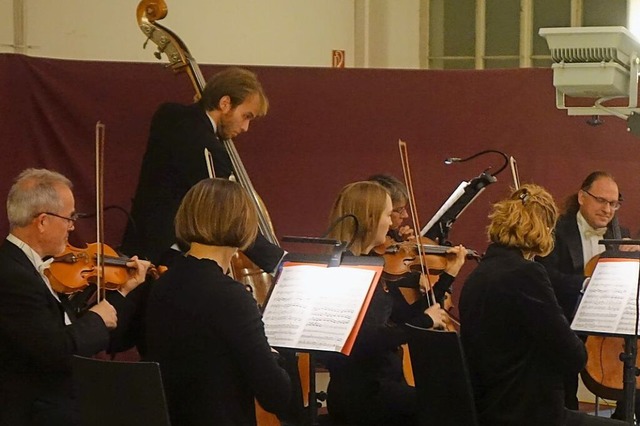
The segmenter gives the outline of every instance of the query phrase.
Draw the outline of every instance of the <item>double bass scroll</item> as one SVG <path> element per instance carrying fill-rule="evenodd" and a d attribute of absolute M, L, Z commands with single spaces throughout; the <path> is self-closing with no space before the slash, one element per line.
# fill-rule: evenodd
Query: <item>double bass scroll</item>
<path fill-rule="evenodd" d="M 157 51 L 153 54 L 159 61 L 164 53 L 169 61 L 169 67 L 176 73 L 186 72 L 196 90 L 196 96 L 200 98 L 206 82 L 195 60 L 186 45 L 177 35 L 167 28 L 157 23 L 156 21 L 165 18 L 168 12 L 168 8 L 165 0 L 142 0 L 137 7 L 136 13 L 138 25 L 147 38 L 143 46 L 145 48 L 150 40 L 157 46 Z"/>

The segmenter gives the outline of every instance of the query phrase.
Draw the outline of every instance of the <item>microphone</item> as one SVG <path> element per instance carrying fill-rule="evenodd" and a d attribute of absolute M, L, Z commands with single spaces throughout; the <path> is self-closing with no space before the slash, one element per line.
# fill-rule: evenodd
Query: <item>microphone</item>
<path fill-rule="evenodd" d="M 360 224 L 357 218 L 354 214 L 344 214 L 336 219 L 329 227 L 325 233 L 322 237 L 323 239 L 330 234 L 337 225 L 343 221 L 348 218 L 353 220 L 354 224 L 354 232 L 352 237 L 350 241 L 346 246 L 347 249 L 352 245 L 355 240 L 358 233 Z"/>
<path fill-rule="evenodd" d="M 463 159 L 456 157 L 451 157 L 446 159 L 445 159 L 444 163 L 447 165 L 449 165 L 455 162 L 459 162 Z"/>

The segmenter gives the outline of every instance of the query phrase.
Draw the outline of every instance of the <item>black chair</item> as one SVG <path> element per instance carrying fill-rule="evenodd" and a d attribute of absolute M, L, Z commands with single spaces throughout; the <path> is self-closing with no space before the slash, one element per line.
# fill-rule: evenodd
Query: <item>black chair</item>
<path fill-rule="evenodd" d="M 130 362 L 110 361 L 74 356 L 72 362 L 73 373 L 80 413 L 80 423 L 84 426 L 130 426 L 148 425 L 159 426 L 170 426 L 166 402 L 158 363 L 150 362 Z"/>
<path fill-rule="evenodd" d="M 419 328 L 412 328 L 411 337 L 409 341 L 409 348 L 419 406 L 419 419 L 420 425 L 459 426 L 477 426 L 478 424 L 469 373 L 464 357 L 461 342 L 457 333 L 431 330 Z"/>

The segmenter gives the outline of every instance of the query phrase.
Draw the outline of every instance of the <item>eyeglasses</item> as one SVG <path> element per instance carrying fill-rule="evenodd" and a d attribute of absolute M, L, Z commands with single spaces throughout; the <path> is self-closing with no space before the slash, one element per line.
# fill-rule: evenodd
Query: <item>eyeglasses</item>
<path fill-rule="evenodd" d="M 392 210 L 392 212 L 399 214 L 403 214 L 407 212 L 406 208 L 404 205 L 403 207 L 399 207 Z"/>
<path fill-rule="evenodd" d="M 79 217 L 80 216 L 76 213 L 72 214 L 72 216 L 70 217 L 63 216 L 55 213 L 49 212 L 43 212 L 38 214 L 44 214 L 57 217 L 65 220 L 69 222 L 70 225 L 73 225 Z"/>
<path fill-rule="evenodd" d="M 613 201 L 609 201 L 604 198 L 596 196 L 590 193 L 588 190 L 582 189 L 583 193 L 584 192 L 593 198 L 596 202 L 602 206 L 606 206 L 607 204 L 613 211 L 617 210 L 621 207 L 621 203 L 617 200 Z"/>

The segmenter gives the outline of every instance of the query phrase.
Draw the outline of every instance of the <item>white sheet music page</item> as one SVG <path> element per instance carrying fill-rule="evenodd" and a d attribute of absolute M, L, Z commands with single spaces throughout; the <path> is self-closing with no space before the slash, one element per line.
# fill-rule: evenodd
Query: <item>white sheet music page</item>
<path fill-rule="evenodd" d="M 627 335 L 635 335 L 636 313 L 636 296 L 640 266 L 638 259 L 604 258 L 599 260 L 577 311 L 571 326 L 573 330 L 578 331 Z"/>
<path fill-rule="evenodd" d="M 323 265 L 291 265 L 285 267 L 279 277 L 263 314 L 266 335 L 271 346 L 324 351 L 341 351 L 363 307 L 375 276 L 375 271 L 366 269 L 342 266 L 329 268 Z"/>
<path fill-rule="evenodd" d="M 446 212 L 464 193 L 465 188 L 469 185 L 469 182 L 463 181 L 459 185 L 445 202 L 426 225 L 422 229 L 420 232 L 420 235 L 424 235 L 442 216 Z"/>

